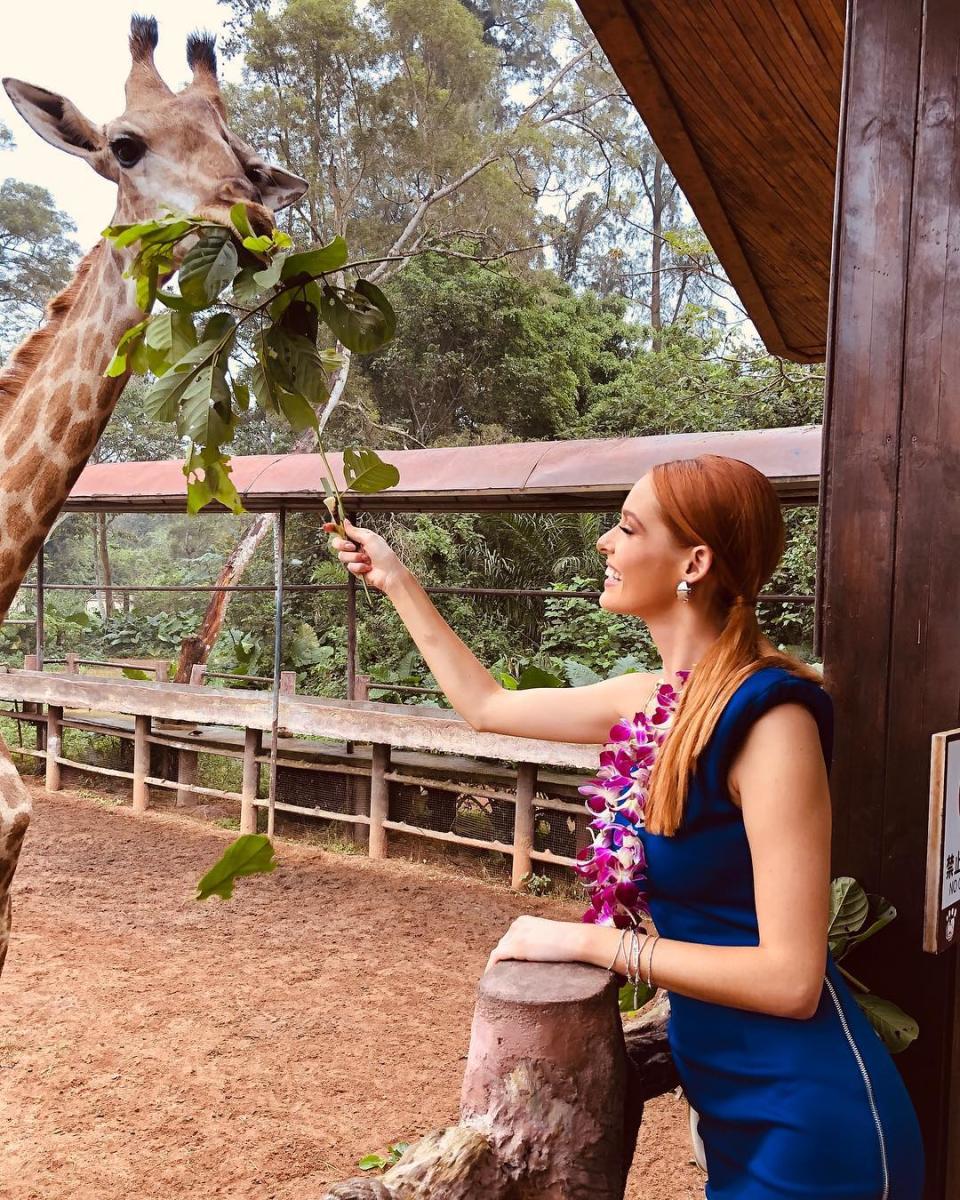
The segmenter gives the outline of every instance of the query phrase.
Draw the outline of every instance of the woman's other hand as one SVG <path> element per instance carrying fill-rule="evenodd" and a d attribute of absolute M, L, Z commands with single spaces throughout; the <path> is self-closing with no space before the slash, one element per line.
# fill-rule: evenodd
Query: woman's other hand
<path fill-rule="evenodd" d="M 345 518 L 344 529 L 349 537 L 343 538 L 338 534 L 336 524 L 331 521 L 324 522 L 323 529 L 330 534 L 329 546 L 338 552 L 338 557 L 351 574 L 364 577 L 368 583 L 386 594 L 407 569 L 393 550 L 383 538 L 372 530 L 357 526 Z"/>

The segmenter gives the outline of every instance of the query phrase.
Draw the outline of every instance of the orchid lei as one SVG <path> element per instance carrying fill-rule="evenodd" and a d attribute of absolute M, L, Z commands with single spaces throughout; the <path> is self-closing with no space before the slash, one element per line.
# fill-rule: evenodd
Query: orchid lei
<path fill-rule="evenodd" d="M 589 811 L 598 815 L 589 824 L 594 833 L 592 843 L 578 853 L 575 871 L 589 893 L 590 904 L 581 921 L 627 929 L 650 915 L 644 888 L 646 861 L 644 846 L 636 830 L 642 825 L 649 781 L 658 748 L 667 736 L 682 690 L 690 671 L 677 671 L 678 687 L 662 681 L 656 689 L 654 713 L 639 712 L 630 720 L 625 716 L 612 727 L 609 740 L 600 756 L 600 767 L 594 782 L 578 787 Z"/>

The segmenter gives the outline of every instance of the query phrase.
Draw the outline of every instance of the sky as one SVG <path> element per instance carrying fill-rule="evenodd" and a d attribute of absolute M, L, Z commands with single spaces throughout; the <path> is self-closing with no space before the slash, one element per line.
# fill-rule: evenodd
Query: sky
<path fill-rule="evenodd" d="M 227 11 L 214 0 L 143 0 L 139 5 L 123 0 L 20 0 L 3 3 L 3 35 L 0 39 L 0 77 L 11 76 L 66 95 L 90 119 L 99 125 L 118 115 L 124 108 L 124 84 L 130 65 L 127 41 L 131 13 L 157 16 L 161 32 L 155 61 L 168 84 L 176 89 L 190 80 L 185 54 L 186 36 L 196 28 L 220 32 Z M 12 176 L 45 187 L 77 226 L 76 239 L 84 250 L 93 245 L 113 214 L 115 186 L 100 178 L 83 160 L 51 147 L 29 128 L 0 89 L 0 120 L 11 129 L 17 144 L 14 150 L 0 153 L 0 178 Z M 225 60 L 221 54 L 221 78 L 238 80 L 241 68 L 239 60 Z"/>

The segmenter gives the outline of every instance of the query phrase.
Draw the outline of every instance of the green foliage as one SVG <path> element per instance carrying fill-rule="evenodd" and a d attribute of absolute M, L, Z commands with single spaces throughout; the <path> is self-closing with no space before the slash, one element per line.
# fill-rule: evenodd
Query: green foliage
<path fill-rule="evenodd" d="M 187 447 L 183 470 L 188 482 L 188 511 L 194 514 L 214 500 L 237 514 L 244 510 L 232 480 L 226 448 L 234 441 L 238 423 L 250 409 L 251 389 L 236 373 L 232 358 L 241 329 L 255 321 L 257 361 L 251 378 L 253 397 L 265 413 L 286 420 L 293 430 L 320 429 L 315 407 L 327 399 L 326 373 L 335 360 L 316 345 L 321 326 L 325 324 L 346 348 L 362 353 L 378 349 L 393 336 L 397 322 L 389 302 L 377 287 L 361 277 L 350 287 L 339 281 L 346 264 L 346 246 L 340 238 L 316 250 L 290 255 L 291 237 L 277 228 L 268 237 L 253 237 L 243 205 L 232 208 L 233 230 L 200 218 L 171 214 L 149 221 L 108 227 L 103 234 L 119 248 L 139 247 L 127 274 L 136 282 L 138 304 L 149 316 L 123 334 L 106 375 L 152 374 L 155 378 L 143 401 L 147 418 L 174 425 Z M 356 465 L 349 485 L 370 493 L 396 484 L 399 475 L 367 447 L 352 451 Z M 192 316 L 210 309 L 229 288 L 242 316 L 221 310 L 208 316 L 199 335 Z M 190 243 L 177 272 L 178 292 L 162 291 L 159 283 L 174 270 L 180 243 Z M 157 299 L 163 310 L 150 315 Z"/>
<path fill-rule="evenodd" d="M 828 937 L 829 949 L 838 965 L 852 949 L 888 925 L 897 915 L 896 909 L 881 896 L 866 892 L 853 877 L 842 876 L 832 880 Z M 844 968 L 838 968 L 853 985 L 852 994 L 891 1053 L 897 1053 L 907 1048 L 919 1033 L 918 1023 L 892 1002 L 878 997 Z"/>
<path fill-rule="evenodd" d="M 79 248 L 69 236 L 76 228 L 66 213 L 57 209 L 50 193 L 40 186 L 9 178 L 0 183 L 0 358 L 39 322 L 46 302 L 68 283 Z M 10 145 L 8 129 L 0 125 L 0 135 L 5 134 Z M 0 150 L 7 148 L 0 136 Z"/>
<path fill-rule="evenodd" d="M 404 1153 L 409 1147 L 409 1143 L 403 1142 L 389 1144 L 386 1156 L 375 1153 L 366 1154 L 358 1160 L 358 1166 L 362 1171 L 385 1170 L 397 1163 Z"/>
<path fill-rule="evenodd" d="M 268 837 L 256 834 L 245 834 L 233 841 L 219 860 L 198 882 L 196 900 L 204 900 L 215 894 L 225 901 L 232 897 L 234 883 L 238 878 L 254 874 L 269 873 L 275 870 L 277 863 L 273 860 L 274 848 Z"/>

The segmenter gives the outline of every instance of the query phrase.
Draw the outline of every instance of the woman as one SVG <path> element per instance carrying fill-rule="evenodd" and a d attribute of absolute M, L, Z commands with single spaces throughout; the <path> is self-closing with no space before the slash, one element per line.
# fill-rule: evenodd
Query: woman
<path fill-rule="evenodd" d="M 438 613 L 424 591 L 381 537 L 347 522 L 349 539 L 331 538 L 342 563 L 388 595 L 452 706 L 477 730 L 560 741 L 602 743 L 635 712 L 634 728 L 652 729 L 659 716 L 644 709 L 645 702 L 674 699 L 670 728 L 657 746 L 645 791 L 614 817 L 636 848 L 647 896 L 622 889 L 574 923 L 520 916 L 493 950 L 487 968 L 502 959 L 585 962 L 629 973 L 620 927 L 650 911 L 657 933 L 644 941 L 640 974 L 669 992 L 669 1041 L 687 1098 L 696 1112 L 707 1161 L 707 1200 L 917 1200 L 923 1192 L 924 1154 L 916 1114 L 893 1060 L 855 1001 L 828 950 L 831 820 L 828 772 L 832 750 L 832 704 L 812 669 L 775 649 L 759 632 L 754 602 L 784 553 L 785 529 L 775 490 L 762 474 L 739 460 L 706 455 L 656 466 L 632 487 L 617 524 L 596 543 L 607 564 L 601 608 L 644 620 L 661 655 L 664 676 L 634 673 L 573 689 L 503 690 Z"/>

